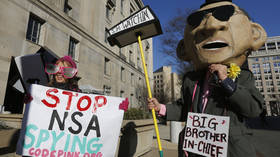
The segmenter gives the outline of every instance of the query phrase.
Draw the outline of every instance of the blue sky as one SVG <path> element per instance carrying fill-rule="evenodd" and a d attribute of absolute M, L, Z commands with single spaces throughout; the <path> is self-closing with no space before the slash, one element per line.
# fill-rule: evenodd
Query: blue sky
<path fill-rule="evenodd" d="M 233 0 L 233 2 L 247 11 L 253 20 L 253 21 L 258 23 L 263 26 L 267 33 L 268 37 L 275 36 L 280 36 L 280 8 L 279 10 L 280 4 L 280 0 L 269 0 L 265 1 L 261 0 Z M 149 5 L 159 19 L 161 24 L 162 28 L 165 27 L 166 23 L 176 15 L 178 9 L 184 10 L 185 8 L 195 9 L 199 8 L 200 5 L 206 1 L 203 0 L 143 0 L 144 5 Z M 166 56 L 162 55 L 158 51 L 160 44 L 159 40 L 159 36 L 153 38 L 154 64 L 154 71 L 164 65 L 167 65 L 167 60 Z"/>

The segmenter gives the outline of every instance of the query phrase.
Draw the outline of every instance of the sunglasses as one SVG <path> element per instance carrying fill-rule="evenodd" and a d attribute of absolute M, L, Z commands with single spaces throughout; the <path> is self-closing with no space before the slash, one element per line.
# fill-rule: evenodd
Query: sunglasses
<path fill-rule="evenodd" d="M 73 78 L 77 73 L 78 70 L 76 68 L 68 67 L 61 67 L 55 64 L 47 64 L 45 67 L 45 72 L 48 74 L 55 74 L 60 73 L 64 76 L 63 77 L 70 79 L 68 78 Z"/>
<path fill-rule="evenodd" d="M 234 6 L 230 5 L 223 5 L 225 6 L 221 6 L 205 10 L 195 12 L 189 15 L 189 17 L 187 19 L 188 24 L 195 28 L 195 27 L 199 26 L 201 22 L 208 13 L 212 13 L 212 16 L 221 21 L 228 21 L 230 17 L 234 14 L 235 10 Z"/>

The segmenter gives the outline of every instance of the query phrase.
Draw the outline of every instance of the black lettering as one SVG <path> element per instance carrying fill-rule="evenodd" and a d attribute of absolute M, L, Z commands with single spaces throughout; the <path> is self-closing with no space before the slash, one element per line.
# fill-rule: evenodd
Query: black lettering
<path fill-rule="evenodd" d="M 74 112 L 71 116 L 72 121 L 79 127 L 77 128 L 79 129 L 75 130 L 71 127 L 68 128 L 69 131 L 74 134 L 79 134 L 81 132 L 82 128 L 82 126 L 80 122 L 78 121 L 77 120 L 75 117 L 77 115 L 80 117 L 84 116 L 83 115 L 83 113 L 79 112 Z"/>
<path fill-rule="evenodd" d="M 202 119 L 202 125 L 199 127 L 204 128 L 205 128 L 205 119 L 208 117 L 201 117 Z"/>
<path fill-rule="evenodd" d="M 210 150 L 211 154 L 210 153 L 211 157 L 215 157 L 216 153 L 215 155 L 216 151 L 216 145 L 211 145 L 211 152 Z"/>
<path fill-rule="evenodd" d="M 210 133 L 210 135 L 209 139 L 212 140 L 213 140 L 214 143 L 216 141 L 215 134 L 214 133 Z"/>
<path fill-rule="evenodd" d="M 216 156 L 219 157 L 219 154 L 224 154 L 221 152 L 223 149 L 223 147 L 219 146 L 217 146 L 216 151 Z"/>
<path fill-rule="evenodd" d="M 201 151 L 199 152 L 203 151 L 203 149 L 204 145 L 205 145 L 203 141 L 200 141 L 198 144 L 198 151 Z M 200 147 L 201 145 L 202 147 L 203 148 Z"/>
<path fill-rule="evenodd" d="M 186 132 L 185 133 L 186 137 L 187 137 L 191 136 L 192 132 L 191 133 L 191 128 L 190 127 L 186 127 Z"/>
<path fill-rule="evenodd" d="M 207 143 L 204 147 L 204 148 L 203 152 L 209 154 L 209 149 L 210 151 L 211 144 Z"/>
<path fill-rule="evenodd" d="M 128 26 L 128 21 L 127 23 L 126 21 L 122 23 L 124 29 L 126 29 Z"/>
<path fill-rule="evenodd" d="M 226 134 L 224 133 L 222 133 L 221 136 L 221 142 L 227 142 L 226 138 Z"/>
<path fill-rule="evenodd" d="M 199 137 L 202 138 L 205 136 L 205 132 L 204 131 L 200 131 L 199 133 Z"/>
<path fill-rule="evenodd" d="M 63 123 L 61 120 L 58 114 L 57 110 L 53 110 L 51 117 L 50 123 L 48 129 L 48 130 L 52 130 L 53 129 L 54 121 L 56 120 L 60 130 L 64 130 L 65 122 L 66 117 L 67 119 L 68 113 L 69 112 L 65 112 L 64 114 Z"/>
<path fill-rule="evenodd" d="M 85 133 L 84 132 L 84 136 L 87 136 L 90 130 L 95 130 L 96 132 L 96 136 L 98 137 L 102 136 L 100 135 L 100 131 L 98 119 L 96 115 L 93 115 L 89 124 Z M 93 125 L 95 122 L 95 126 Z"/>
<path fill-rule="evenodd" d="M 193 115 L 193 121 L 192 125 L 195 127 L 199 127 L 200 125 L 199 116 Z"/>
<path fill-rule="evenodd" d="M 221 141 L 220 136 L 222 135 L 218 133 L 216 133 L 215 136 L 215 140 L 217 141 Z"/>
<path fill-rule="evenodd" d="M 210 134 L 210 132 L 206 130 L 204 131 L 205 133 L 205 139 L 208 140 L 208 136 L 209 137 L 208 135 Z"/>
<path fill-rule="evenodd" d="M 149 10 L 147 8 L 146 10 L 142 12 L 142 18 L 143 20 L 141 21 L 146 21 L 146 16 L 149 20 L 150 19 L 147 11 Z"/>
<path fill-rule="evenodd" d="M 195 137 L 196 139 L 198 136 L 198 129 L 194 128 L 193 127 L 192 133 L 192 137 L 196 136 Z"/>
<path fill-rule="evenodd" d="M 193 141 L 188 140 L 188 148 L 192 147 L 191 148 L 193 149 L 194 147 L 194 141 L 192 140 Z"/>
<path fill-rule="evenodd" d="M 136 22 L 135 18 L 139 19 L 138 18 L 139 16 L 137 15 L 139 14 L 135 15 L 132 17 L 133 24 L 136 25 L 138 24 L 139 20 Z"/>
<path fill-rule="evenodd" d="M 184 139 L 183 149 L 184 148 L 188 147 L 187 146 L 187 139 Z"/>
<path fill-rule="evenodd" d="M 208 127 L 215 130 L 216 132 L 216 127 L 218 123 L 216 122 L 212 122 L 212 121 L 217 119 L 215 118 L 211 118 L 208 123 Z"/>

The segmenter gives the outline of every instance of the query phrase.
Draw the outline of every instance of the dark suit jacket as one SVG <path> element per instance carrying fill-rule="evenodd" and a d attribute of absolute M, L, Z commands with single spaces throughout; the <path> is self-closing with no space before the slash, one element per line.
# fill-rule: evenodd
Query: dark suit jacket
<path fill-rule="evenodd" d="M 257 152 L 250 141 L 252 137 L 252 131 L 246 127 L 245 119 L 249 117 L 258 117 L 263 111 L 263 103 L 264 105 L 263 97 L 255 86 L 254 78 L 252 73 L 248 70 L 242 70 L 241 73 L 236 80 L 237 88 L 231 96 L 225 96 L 225 89 L 220 86 L 216 85 L 210 87 L 210 94 L 208 98 L 208 102 L 204 113 L 215 115 L 221 115 L 230 116 L 229 142 L 228 149 L 228 157 L 255 157 Z M 201 103 L 201 99 L 203 88 L 202 86 L 204 81 L 205 76 L 205 72 L 201 71 L 197 72 L 190 72 L 185 75 L 183 80 L 182 89 L 182 100 L 175 103 L 166 105 L 166 119 L 176 121 L 187 121 L 187 114 L 192 108 L 192 112 L 199 112 L 198 108 Z M 194 99 L 192 103 L 192 99 L 194 88 L 197 82 L 197 87 Z M 182 150 L 181 145 L 179 149 Z"/>

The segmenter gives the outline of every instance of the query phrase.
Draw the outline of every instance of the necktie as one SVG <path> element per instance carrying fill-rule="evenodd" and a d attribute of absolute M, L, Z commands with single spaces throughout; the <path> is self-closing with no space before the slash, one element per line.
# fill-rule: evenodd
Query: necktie
<path fill-rule="evenodd" d="M 206 72 L 208 73 L 206 74 L 203 86 L 203 92 L 202 99 L 201 108 L 201 112 L 204 113 L 208 100 L 209 92 L 209 81 L 208 81 L 210 76 L 210 72 Z"/>

